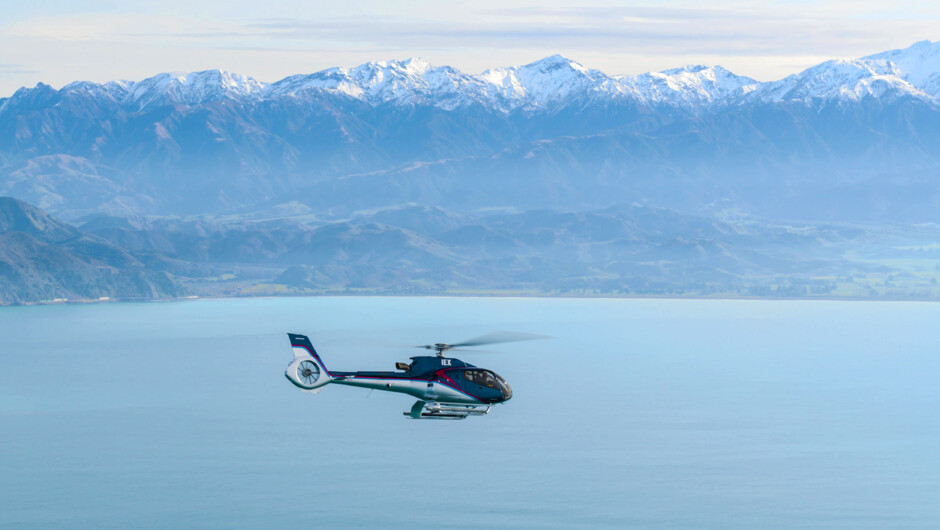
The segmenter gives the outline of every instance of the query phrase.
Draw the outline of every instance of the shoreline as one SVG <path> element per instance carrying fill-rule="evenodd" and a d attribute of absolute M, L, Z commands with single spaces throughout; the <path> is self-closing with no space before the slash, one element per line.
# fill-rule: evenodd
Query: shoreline
<path fill-rule="evenodd" d="M 529 299 L 571 299 L 658 300 L 723 300 L 746 301 L 817 301 L 840 302 L 906 302 L 935 303 L 940 302 L 940 298 L 896 297 L 876 297 L 830 296 L 802 297 L 768 296 L 716 295 L 670 294 L 576 294 L 522 293 L 506 291 L 502 292 L 470 293 L 462 292 L 453 293 L 397 294 L 340 292 L 322 292 L 287 294 L 198 296 L 194 295 L 174 298 L 126 299 L 110 297 L 105 299 L 68 299 L 44 301 L 6 303 L 0 302 L 0 308 L 7 307 L 104 304 L 113 303 L 159 303 L 216 300 L 237 300 L 260 299 L 333 297 L 440 298 L 506 298 Z"/>

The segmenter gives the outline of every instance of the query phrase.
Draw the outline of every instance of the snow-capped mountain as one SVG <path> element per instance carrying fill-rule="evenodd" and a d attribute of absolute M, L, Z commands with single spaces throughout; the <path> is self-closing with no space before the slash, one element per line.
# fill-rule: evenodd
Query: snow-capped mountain
<path fill-rule="evenodd" d="M 883 98 L 890 97 L 909 96 L 932 100 L 932 96 L 919 89 L 901 77 L 895 64 L 885 61 L 874 61 L 867 59 L 841 59 L 828 61 L 778 81 L 764 84 L 752 96 L 767 101 L 819 99 L 858 100 L 867 97 Z"/>
<path fill-rule="evenodd" d="M 87 95 L 98 95 L 111 98 L 120 103 L 140 110 L 159 105 L 174 104 L 197 105 L 220 99 L 243 100 L 259 96 L 267 85 L 250 77 L 219 70 L 209 70 L 200 72 L 184 73 L 162 73 L 138 82 L 124 81 L 114 81 L 99 85 L 88 82 L 75 82 L 63 87 L 62 92 L 67 93 L 83 92 Z"/>
<path fill-rule="evenodd" d="M 710 67 L 697 65 L 657 72 L 653 72 L 635 76 L 620 76 L 616 79 L 622 84 L 631 88 L 650 106 L 663 105 L 686 107 L 705 107 L 726 104 L 759 88 L 760 84 L 751 78 L 734 74 L 720 66 Z"/>
<path fill-rule="evenodd" d="M 824 99 L 857 100 L 866 97 L 912 97 L 934 101 L 940 98 L 940 43 L 924 41 L 905 49 L 894 50 L 858 59 L 830 60 L 778 81 L 762 82 L 735 74 L 719 66 L 691 66 L 637 75 L 609 75 L 557 54 L 523 66 L 490 69 L 478 75 L 467 74 L 448 66 L 436 67 L 418 57 L 402 61 L 371 62 L 352 68 L 332 68 L 309 74 L 294 75 L 268 85 L 247 76 L 216 70 L 188 73 L 162 73 L 139 82 L 117 81 L 101 84 L 78 82 L 64 86 L 61 93 L 106 97 L 135 111 L 166 104 L 198 105 L 217 100 L 252 101 L 286 97 L 297 98 L 313 92 L 355 99 L 374 105 L 424 105 L 449 110 L 478 104 L 501 112 L 549 110 L 574 102 L 628 102 L 644 108 L 670 107 L 700 112 L 745 102 Z"/>
<path fill-rule="evenodd" d="M 510 68 L 499 68 L 488 70 L 478 77 L 484 85 L 489 101 L 508 110 L 520 107 L 531 109 L 543 108 L 577 98 L 598 99 L 614 99 L 632 96 L 637 98 L 638 94 L 613 78 L 597 70 L 588 69 L 578 63 L 560 55 L 554 55 L 523 66 Z"/>
<path fill-rule="evenodd" d="M 936 102 L 940 99 L 940 42 L 921 41 L 905 49 L 893 50 L 857 59 L 839 59 L 827 61 L 775 82 L 763 83 L 751 94 L 751 98 L 767 101 L 821 99 L 828 100 L 859 100 L 866 97 L 883 98 L 911 97 Z"/>
<path fill-rule="evenodd" d="M 132 83 L 127 86 L 127 95 L 126 100 L 143 108 L 159 103 L 171 102 L 173 103 L 198 104 L 214 100 L 227 98 L 236 99 L 250 98 L 258 95 L 267 86 L 250 77 L 219 70 L 211 70 L 186 74 L 161 74 L 137 83 Z"/>
<path fill-rule="evenodd" d="M 587 68 L 577 62 L 560 55 L 554 55 L 523 66 L 490 69 L 479 75 L 469 75 L 449 66 L 435 67 L 417 57 L 403 61 L 371 62 L 351 69 L 333 68 L 311 74 L 292 76 L 272 84 L 263 91 L 263 97 L 297 96 L 308 90 L 322 91 L 362 100 L 374 105 L 391 103 L 404 105 L 423 104 L 448 110 L 478 104 L 505 112 L 521 109 L 532 111 L 556 107 L 574 101 L 627 101 L 646 106 L 668 105 L 682 107 L 699 104 L 720 104 L 751 88 L 756 82 L 749 78 L 735 75 L 720 67 L 709 68 L 696 66 L 637 76 L 610 76 L 600 71 Z"/>
<path fill-rule="evenodd" d="M 940 165 L 940 110 L 938 86 L 940 44 L 925 42 L 859 59 L 830 60 L 778 81 L 759 82 L 719 67 L 693 66 L 637 75 L 610 76 L 557 54 L 523 66 L 490 69 L 476 76 L 418 59 L 379 62 L 292 76 L 270 84 L 219 70 L 181 74 L 161 74 L 141 81 L 77 82 L 57 90 L 43 83 L 0 100 L 0 190 L 60 212 L 121 211 L 168 214 L 217 212 L 275 201 L 301 201 L 314 210 L 376 208 L 402 203 L 447 204 L 467 209 L 497 207 L 596 207 L 611 203 L 639 201 L 692 211 L 715 203 L 747 209 L 789 208 L 786 213 L 818 205 L 827 215 L 842 208 L 856 215 L 866 200 L 878 211 L 938 211 L 940 188 L 933 177 Z M 848 186 L 859 200 L 847 206 L 836 199 L 845 195 Z M 893 189 L 902 180 L 910 193 Z"/>
<path fill-rule="evenodd" d="M 465 102 L 478 100 L 483 89 L 479 80 L 450 67 L 435 67 L 420 58 L 412 58 L 404 61 L 370 62 L 354 68 L 332 68 L 311 74 L 291 76 L 268 86 L 264 93 L 267 98 L 286 96 L 298 97 L 308 90 L 321 91 L 362 100 L 375 105 L 389 103 L 405 105 L 425 104 L 447 109 L 458 106 Z"/>
<path fill-rule="evenodd" d="M 880 65 L 885 71 L 889 71 L 918 89 L 936 98 L 940 98 L 940 42 L 931 42 L 926 40 L 914 44 L 908 48 L 888 51 L 866 57 L 863 59 Z"/>
<path fill-rule="evenodd" d="M 469 75 L 449 66 L 435 67 L 418 57 L 402 61 L 370 62 L 351 69 L 333 68 L 312 74 L 292 76 L 269 85 L 264 97 L 297 96 L 308 90 L 316 90 L 362 100 L 375 105 L 388 103 L 404 105 L 423 104 L 449 110 L 475 104 L 481 104 L 504 111 L 520 108 L 536 109 L 586 94 L 619 95 L 626 91 L 617 81 L 596 70 L 589 70 L 577 63 L 557 54 L 524 66 L 492 69 L 477 76 Z"/>

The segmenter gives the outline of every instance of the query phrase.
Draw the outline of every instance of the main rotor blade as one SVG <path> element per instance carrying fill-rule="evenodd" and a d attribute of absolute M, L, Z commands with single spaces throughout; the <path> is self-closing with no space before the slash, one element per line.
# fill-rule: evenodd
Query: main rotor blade
<path fill-rule="evenodd" d="M 461 347 L 482 345 L 513 342 L 551 338 L 548 336 L 522 332 L 500 331 L 481 336 L 458 343 L 450 344 L 453 347 Z"/>
<path fill-rule="evenodd" d="M 504 352 L 502 352 L 491 350 L 483 350 L 473 347 L 475 348 L 450 348 L 445 351 L 450 352 L 454 352 L 452 351 L 461 352 L 477 353 L 496 354 L 500 354 Z"/>

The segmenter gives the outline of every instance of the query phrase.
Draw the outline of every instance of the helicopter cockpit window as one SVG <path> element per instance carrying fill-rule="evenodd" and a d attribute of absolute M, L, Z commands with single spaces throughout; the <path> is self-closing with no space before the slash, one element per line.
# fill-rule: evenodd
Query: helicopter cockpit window
<path fill-rule="evenodd" d="M 498 375 L 496 376 L 500 383 L 501 387 L 502 394 L 504 399 L 508 399 L 512 397 L 512 392 L 511 388 L 506 380 Z"/>
<path fill-rule="evenodd" d="M 464 376 L 468 381 L 490 388 L 499 390 L 500 388 L 496 378 L 492 372 L 480 370 L 464 370 Z"/>

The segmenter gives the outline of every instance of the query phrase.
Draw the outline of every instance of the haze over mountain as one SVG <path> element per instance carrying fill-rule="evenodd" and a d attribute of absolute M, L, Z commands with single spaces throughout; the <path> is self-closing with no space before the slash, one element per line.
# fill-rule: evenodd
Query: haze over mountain
<path fill-rule="evenodd" d="M 297 201 L 321 215 L 346 215 L 352 211 L 416 203 L 463 211 L 497 207 L 581 210 L 635 202 L 697 214 L 720 208 L 785 218 L 824 220 L 936 220 L 937 186 L 931 177 L 940 165 L 939 44 L 924 41 L 907 48 L 858 59 L 829 61 L 778 81 L 761 83 L 717 67 L 694 66 L 635 76 L 611 76 L 556 55 L 522 67 L 496 68 L 475 76 L 415 59 L 373 63 L 294 76 L 269 84 L 221 71 L 158 75 L 139 82 L 73 83 L 58 90 L 41 84 L 0 100 L 0 193 L 16 196 L 71 219 L 87 213 L 182 214 L 264 211 Z"/>
<path fill-rule="evenodd" d="M 98 237 L 84 232 L 51 217 L 44 212 L 10 197 L 0 197 L 0 304 L 60 299 L 96 299 L 100 298 L 145 299 L 178 296 L 186 292 L 166 272 L 155 270 L 152 263 L 145 263 L 130 253 Z"/>
<path fill-rule="evenodd" d="M 718 67 L 693 66 L 633 76 L 611 76 L 557 55 L 520 67 L 496 68 L 474 76 L 412 58 L 291 76 L 271 84 L 223 71 L 157 75 L 139 82 L 73 83 L 57 90 L 41 83 L 0 100 L 0 191 L 73 221 L 155 272 L 172 275 L 200 293 L 304 292 L 355 289 L 373 292 L 440 292 L 487 289 L 549 292 L 797 294 L 822 293 L 931 297 L 938 294 L 932 260 L 940 200 L 940 43 L 925 42 L 855 60 L 831 60 L 775 82 L 759 82 Z"/>

